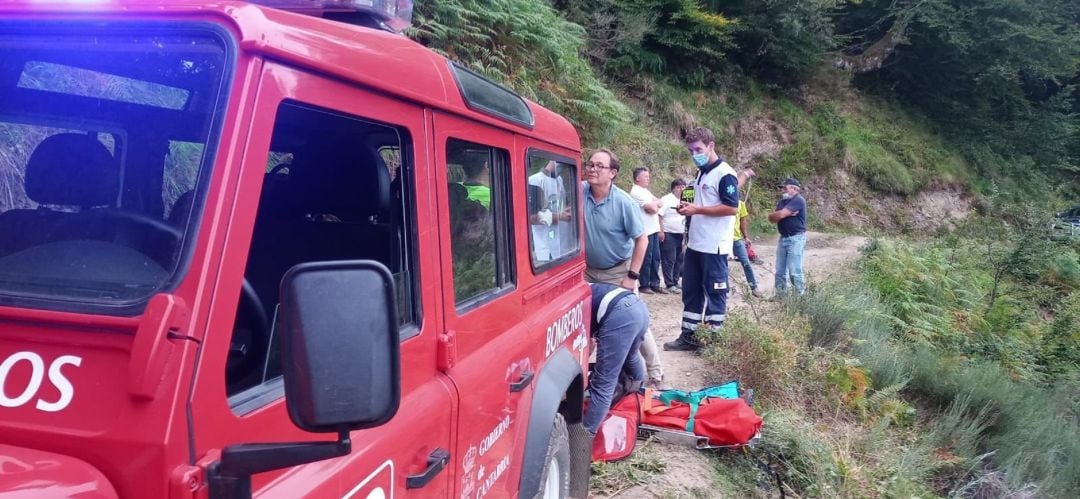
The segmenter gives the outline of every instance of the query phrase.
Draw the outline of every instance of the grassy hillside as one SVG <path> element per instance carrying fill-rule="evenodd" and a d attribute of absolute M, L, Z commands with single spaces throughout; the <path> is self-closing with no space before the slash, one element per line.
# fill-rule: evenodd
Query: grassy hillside
<path fill-rule="evenodd" d="M 775 183 L 790 175 L 805 183 L 811 229 L 875 235 L 854 275 L 816 287 L 808 298 L 784 304 L 766 321 L 732 315 L 711 356 L 718 372 L 742 373 L 761 389 L 769 447 L 790 490 L 805 496 L 899 497 L 958 496 L 1072 497 L 1080 493 L 1080 414 L 1080 243 L 1056 240 L 1048 229 L 1052 213 L 1080 200 L 1080 23 L 1080 3 L 999 0 L 835 1 L 556 0 L 551 3 L 520 0 L 419 2 L 414 38 L 568 117 L 579 128 L 585 148 L 609 147 L 623 159 L 618 184 L 628 189 L 633 167 L 652 167 L 654 193 L 661 193 L 671 179 L 695 174 L 680 138 L 686 129 L 703 124 L 717 133 L 719 152 L 738 168 L 752 167 L 760 174 L 747 196 L 758 215 L 775 203 Z M 732 495 L 751 495 L 766 481 L 748 461 L 724 459 L 714 469 Z M 656 472 L 664 466 L 645 456 L 600 477 L 601 482 Z M 757 215 L 752 234 L 775 231 Z M 936 74 L 920 74 L 919 64 L 935 67 Z"/>
<path fill-rule="evenodd" d="M 930 117 L 903 94 L 852 83 L 853 71 L 824 63 L 833 56 L 825 49 L 840 48 L 835 26 L 817 15 L 856 5 L 822 0 L 811 2 L 775 2 L 764 12 L 754 2 L 636 1 L 623 0 L 532 2 L 517 0 L 419 2 L 413 37 L 570 118 L 581 132 L 586 147 L 610 146 L 630 168 L 643 165 L 657 168 L 660 182 L 692 172 L 679 138 L 687 126 L 706 125 L 718 133 L 720 151 L 743 166 L 758 167 L 768 183 L 789 174 L 804 177 L 828 176 L 839 170 L 860 181 L 852 186 L 854 203 L 880 194 L 910 197 L 922 191 L 948 188 L 977 197 L 997 193 L 1018 203 L 1034 196 L 1058 209 L 1080 193 L 1080 160 L 1066 151 L 1080 151 L 1080 131 L 1073 123 L 1078 114 L 1051 114 L 1063 106 L 1080 108 L 1080 100 L 1070 100 L 1069 87 L 1060 77 L 1044 97 L 1059 99 L 1053 109 L 1029 111 L 1030 123 L 1000 113 L 993 119 L 996 129 Z M 748 63 L 743 54 L 756 35 L 768 36 L 774 52 Z M 878 2 L 864 2 L 867 11 L 842 12 L 835 22 L 851 22 L 876 13 Z M 1062 53 L 1059 71 L 1080 70 L 1080 57 Z M 1031 151 L 1031 133 L 1045 131 L 1045 154 Z M 972 117 L 998 104 L 984 103 L 969 108 Z M 905 225 L 891 222 L 879 225 L 889 230 Z M 1066 127 L 1048 131 L 1048 121 Z M 1025 147 L 1003 147 L 1018 141 Z M 930 16 L 920 10 L 909 15 Z M 822 225 L 831 222 L 826 212 Z"/>

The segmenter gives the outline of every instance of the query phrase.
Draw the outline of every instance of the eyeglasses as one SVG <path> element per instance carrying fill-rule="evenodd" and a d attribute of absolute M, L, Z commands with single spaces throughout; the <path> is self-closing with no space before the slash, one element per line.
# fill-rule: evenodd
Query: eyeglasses
<path fill-rule="evenodd" d="M 610 169 L 610 166 L 606 166 L 602 163 L 598 162 L 593 162 L 591 163 L 587 163 L 584 165 L 587 170 L 591 170 L 594 169 L 598 170 L 605 169 Z"/>

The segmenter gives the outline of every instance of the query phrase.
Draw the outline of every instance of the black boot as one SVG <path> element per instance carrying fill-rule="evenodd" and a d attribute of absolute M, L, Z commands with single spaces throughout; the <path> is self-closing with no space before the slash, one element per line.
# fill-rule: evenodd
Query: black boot
<path fill-rule="evenodd" d="M 684 334 L 675 340 L 664 344 L 662 348 L 666 351 L 691 351 L 696 352 L 701 348 L 700 344 L 695 341 L 692 337 L 687 338 L 687 335 Z"/>

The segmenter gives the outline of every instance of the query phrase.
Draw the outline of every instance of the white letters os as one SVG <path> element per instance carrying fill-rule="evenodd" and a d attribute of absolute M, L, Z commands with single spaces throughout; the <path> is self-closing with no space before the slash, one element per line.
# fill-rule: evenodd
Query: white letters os
<path fill-rule="evenodd" d="M 45 362 L 39 355 L 33 352 L 24 351 L 13 354 L 0 363 L 0 407 L 13 408 L 23 406 L 33 398 L 38 392 L 46 375 Z M 70 355 L 64 355 L 59 357 L 49 365 L 47 373 L 49 382 L 56 388 L 60 395 L 56 401 L 49 402 L 39 398 L 34 405 L 37 409 L 46 412 L 56 412 L 62 410 L 70 404 L 74 394 L 74 388 L 70 381 L 63 375 L 61 368 L 66 365 L 80 366 L 82 358 Z M 28 384 L 15 397 L 9 397 L 6 388 L 6 381 L 10 371 L 20 362 L 28 362 L 32 370 Z"/>

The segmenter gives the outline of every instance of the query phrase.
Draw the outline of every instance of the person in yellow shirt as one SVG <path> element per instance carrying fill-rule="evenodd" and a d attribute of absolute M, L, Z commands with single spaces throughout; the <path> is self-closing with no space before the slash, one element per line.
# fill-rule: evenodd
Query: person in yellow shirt
<path fill-rule="evenodd" d="M 740 263 L 743 268 L 747 281 L 750 287 L 752 296 L 760 298 L 763 296 L 757 290 L 757 284 L 753 269 L 747 251 L 746 244 L 749 240 L 748 237 L 749 213 L 746 207 L 745 201 L 740 200 L 738 209 L 737 220 L 734 230 L 734 235 L 733 254 Z"/>

